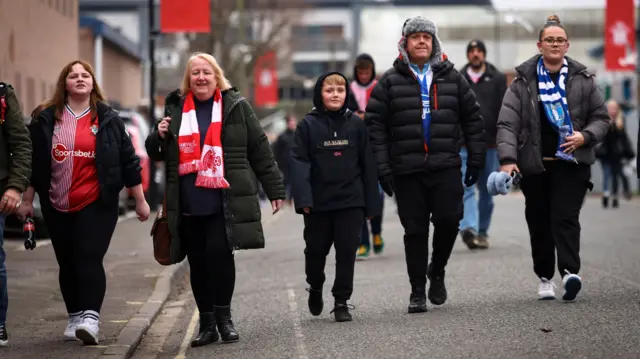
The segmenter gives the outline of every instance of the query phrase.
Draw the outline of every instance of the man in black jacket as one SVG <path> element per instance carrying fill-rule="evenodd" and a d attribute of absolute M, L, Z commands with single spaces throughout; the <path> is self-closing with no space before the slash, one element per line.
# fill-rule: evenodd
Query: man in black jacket
<path fill-rule="evenodd" d="M 425 289 L 428 276 L 431 282 L 428 297 L 433 304 L 440 305 L 446 301 L 447 295 L 444 279 L 446 266 L 454 245 L 463 211 L 462 204 L 463 189 L 460 180 L 461 175 L 460 142 L 463 137 L 469 152 L 464 184 L 469 187 L 476 182 L 485 157 L 486 143 L 480 108 L 468 83 L 442 52 L 434 23 L 420 16 L 405 20 L 398 48 L 400 54 L 391 68 L 381 77 L 370 98 L 365 117 L 378 167 L 381 186 L 390 196 L 395 191 L 399 216 L 405 231 L 404 239 L 407 267 L 412 290 L 408 312 L 414 313 L 427 311 Z M 434 234 L 432 260 L 427 268 L 429 219 L 434 223 Z"/>
<path fill-rule="evenodd" d="M 506 91 L 506 77 L 491 64 L 486 61 L 486 46 L 481 40 L 471 40 L 467 47 L 467 56 L 469 63 L 462 68 L 460 72 L 470 84 L 476 96 L 481 109 L 488 147 L 483 168 L 481 169 L 477 185 L 464 188 L 464 216 L 460 223 L 460 233 L 465 244 L 471 249 L 479 248 L 484 249 L 488 248 L 488 231 L 490 224 L 494 205 L 492 196 L 487 191 L 487 181 L 490 174 L 499 169 L 499 163 L 496 146 L 497 121 L 502 104 L 502 100 Z M 466 174 L 466 160 L 468 156 L 467 147 L 462 147 L 460 154 L 462 161 L 462 177 Z M 476 186 L 479 193 L 479 199 L 476 199 Z"/>
<path fill-rule="evenodd" d="M 291 113 L 286 117 L 287 129 L 283 133 L 279 135 L 277 139 L 272 146 L 275 159 L 281 172 L 282 172 L 286 193 L 286 200 L 292 205 L 291 187 L 292 177 L 290 169 L 291 167 L 291 162 L 292 150 L 294 139 L 294 135 L 297 125 L 297 119 Z"/>

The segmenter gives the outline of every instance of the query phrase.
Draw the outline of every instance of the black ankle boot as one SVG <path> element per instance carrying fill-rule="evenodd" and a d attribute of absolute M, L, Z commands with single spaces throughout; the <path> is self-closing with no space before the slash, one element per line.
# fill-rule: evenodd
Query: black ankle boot
<path fill-rule="evenodd" d="M 191 347 L 198 347 L 210 344 L 215 342 L 220 338 L 216 329 L 214 314 L 211 312 L 207 313 L 200 313 L 200 320 L 199 333 L 195 339 L 191 343 Z"/>
<path fill-rule="evenodd" d="M 215 306 L 215 319 L 217 326 L 219 332 L 223 342 L 228 343 L 235 342 L 239 340 L 239 336 L 235 329 L 234 325 L 231 319 L 231 313 L 230 306 Z"/>

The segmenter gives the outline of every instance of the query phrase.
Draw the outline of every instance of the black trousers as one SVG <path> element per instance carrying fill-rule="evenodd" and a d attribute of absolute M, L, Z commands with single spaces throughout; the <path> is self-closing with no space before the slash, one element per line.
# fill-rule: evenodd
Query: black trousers
<path fill-rule="evenodd" d="M 359 245 L 362 226 L 365 219 L 363 208 L 353 208 L 341 210 L 304 214 L 304 237 L 306 244 L 305 251 L 305 271 L 308 283 L 312 289 L 321 289 L 326 279 L 324 271 L 326 259 L 333 244 L 335 248 L 336 264 L 336 275 L 332 291 L 334 297 L 337 302 L 345 302 L 350 299 L 353 291 L 353 284 L 356 253 Z"/>
<path fill-rule="evenodd" d="M 53 208 L 47 200 L 41 202 L 45 223 L 49 231 L 51 241 L 59 267 L 59 283 L 61 291 L 68 313 L 76 313 L 89 310 L 99 313 L 102 305 L 106 290 L 106 277 L 103 265 L 103 260 L 108 248 L 118 220 L 118 205 L 117 201 L 107 204 L 99 200 L 76 212 L 60 212 Z"/>
<path fill-rule="evenodd" d="M 426 275 L 428 263 L 429 241 L 429 219 L 434 224 L 433 251 L 431 259 L 434 274 L 443 274 L 456 240 L 459 222 L 463 215 L 463 191 L 460 168 L 451 168 L 430 173 L 419 173 L 399 176 L 395 176 L 395 190 L 399 216 L 405 231 L 404 239 L 406 262 L 410 283 L 414 292 L 424 292 L 427 280 Z"/>
<path fill-rule="evenodd" d="M 563 276 L 567 271 L 576 275 L 580 269 L 580 227 L 579 217 L 587 189 L 593 189 L 590 180 L 590 169 L 588 165 L 570 163 L 562 161 L 544 161 L 545 172 L 537 175 L 524 176 L 521 182 L 521 189 L 525 197 L 525 215 L 529 230 L 534 268 L 536 275 L 541 278 L 550 279 L 554 276 L 556 251 L 559 274 Z"/>
<path fill-rule="evenodd" d="M 224 215 L 220 213 L 215 215 L 205 216 L 182 216 L 180 224 L 180 235 L 184 245 L 190 267 L 190 281 L 195 300 L 200 313 L 208 313 L 213 312 L 214 306 L 226 306 L 230 305 L 235 285 L 235 261 L 226 236 Z"/>

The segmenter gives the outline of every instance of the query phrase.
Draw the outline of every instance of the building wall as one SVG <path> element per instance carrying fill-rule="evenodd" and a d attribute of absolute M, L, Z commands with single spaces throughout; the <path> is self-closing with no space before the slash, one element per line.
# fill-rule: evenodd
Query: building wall
<path fill-rule="evenodd" d="M 103 67 L 101 88 L 108 101 L 119 103 L 122 107 L 135 107 L 139 105 L 142 98 L 142 75 L 143 73 L 141 61 L 125 54 L 116 47 L 107 41 L 103 39 Z M 90 29 L 84 28 L 80 30 L 79 44 L 81 57 L 90 63 L 95 66 L 94 48 L 95 44 L 94 35 Z"/>
<path fill-rule="evenodd" d="M 78 0 L 30 0 L 26 1 L 0 0 L 0 81 L 12 84 L 16 89 L 25 114 L 30 113 L 35 107 L 52 94 L 60 71 L 69 62 L 78 58 L 79 53 L 78 44 Z"/>

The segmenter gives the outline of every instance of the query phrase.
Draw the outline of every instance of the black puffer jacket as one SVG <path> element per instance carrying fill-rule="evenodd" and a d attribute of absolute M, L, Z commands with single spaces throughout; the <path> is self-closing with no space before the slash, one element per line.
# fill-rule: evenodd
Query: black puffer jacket
<path fill-rule="evenodd" d="M 379 176 L 407 174 L 422 171 L 434 171 L 445 168 L 462 166 L 459 155 L 462 137 L 469 151 L 468 166 L 482 168 L 487 147 L 482 116 L 474 93 L 465 79 L 446 58 L 433 66 L 433 80 L 430 88 L 431 122 L 430 128 L 431 142 L 427 156 L 423 143 L 421 93 L 419 83 L 406 62 L 401 58 L 397 58 L 393 66 L 381 78 L 373 91 L 368 104 L 365 117 L 378 167 Z"/>
<path fill-rule="evenodd" d="M 136 154 L 131 139 L 125 129 L 123 121 L 115 110 L 100 101 L 97 106 L 98 131 L 96 135 L 96 164 L 102 202 L 114 202 L 118 200 L 120 190 L 125 186 L 129 188 L 142 183 L 140 160 Z M 52 106 L 42 111 L 33 119 L 29 127 L 33 147 L 31 184 L 39 196 L 41 201 L 49 199 L 49 191 L 51 184 L 51 156 L 52 140 L 55 121 L 55 107 Z"/>

